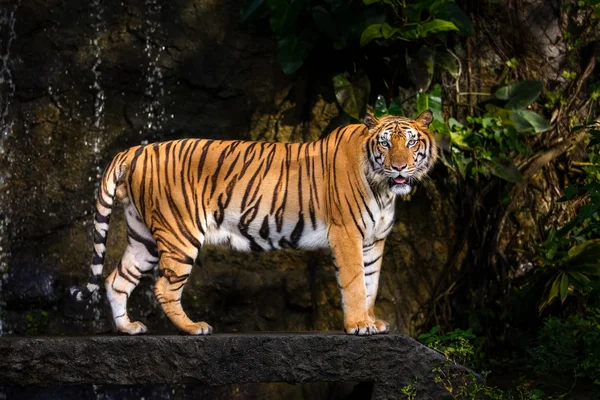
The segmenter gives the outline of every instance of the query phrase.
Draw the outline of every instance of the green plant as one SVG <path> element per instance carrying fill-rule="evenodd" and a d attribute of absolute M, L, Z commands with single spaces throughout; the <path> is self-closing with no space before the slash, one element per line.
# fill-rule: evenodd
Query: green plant
<path fill-rule="evenodd" d="M 425 345 L 443 353 L 448 359 L 464 365 L 468 365 L 473 361 L 474 351 L 474 347 L 471 341 L 477 338 L 470 329 L 466 330 L 456 329 L 446 334 L 440 334 L 440 326 L 434 326 L 429 332 L 419 335 L 418 340 Z"/>
<path fill-rule="evenodd" d="M 45 310 L 33 309 L 25 314 L 26 326 L 25 333 L 28 335 L 38 335 L 45 331 L 48 324 L 48 314 Z"/>
<path fill-rule="evenodd" d="M 452 31 L 459 31 L 467 36 L 472 34 L 472 25 L 469 19 L 453 0 L 438 1 L 434 0 L 420 0 L 411 4 L 404 0 L 397 1 L 389 0 L 364 0 L 364 4 L 385 4 L 387 8 L 394 12 L 387 13 L 384 22 L 371 24 L 363 30 L 360 40 L 361 47 L 374 40 L 401 40 L 408 41 L 428 37 L 439 32 Z"/>
<path fill-rule="evenodd" d="M 537 374 L 560 383 L 582 377 L 590 378 L 595 384 L 600 384 L 600 309 L 590 309 L 583 317 L 577 316 L 572 316 L 564 320 L 554 317 L 546 318 L 543 327 L 540 331 L 534 347 L 530 349 L 532 360 L 533 369 Z"/>
<path fill-rule="evenodd" d="M 454 368 L 457 363 L 465 365 L 473 364 L 476 352 L 475 348 L 480 349 L 482 341 L 475 336 L 470 329 L 465 330 L 456 329 L 446 334 L 440 334 L 440 326 L 435 326 L 429 332 L 419 335 L 418 340 L 422 343 L 441 352 L 447 357 L 447 361 L 441 365 L 433 369 L 434 375 L 434 382 L 442 385 L 448 394 L 444 399 L 463 400 L 488 399 L 499 400 L 535 400 L 544 398 L 544 393 L 538 389 L 530 390 L 523 385 L 519 385 L 515 390 L 504 391 L 484 383 L 490 371 L 482 371 L 481 377 L 470 371 L 458 371 Z"/>
<path fill-rule="evenodd" d="M 559 297 L 563 304 L 568 296 L 575 293 L 584 294 L 592 289 L 591 282 L 600 277 L 600 220 L 600 130 L 590 129 L 591 139 L 588 146 L 588 162 L 584 164 L 583 169 L 585 176 L 585 183 L 567 187 L 559 202 L 577 202 L 581 205 L 575 217 L 559 228 L 550 230 L 544 243 L 536 247 L 533 259 L 541 266 L 540 273 L 547 275 L 546 292 L 539 307 L 540 312 Z"/>
<path fill-rule="evenodd" d="M 241 21 L 247 24 L 267 17 L 278 44 L 278 61 L 285 74 L 292 74 L 300 68 L 318 42 L 328 42 L 336 50 L 351 47 L 365 46 L 373 41 L 380 43 L 399 40 L 406 41 L 414 41 L 433 36 L 441 32 L 456 31 L 466 35 L 472 34 L 472 25 L 468 18 L 453 0 L 418 0 L 408 4 L 406 0 L 341 0 L 308 2 L 301 0 L 247 0 L 241 11 Z"/>
<path fill-rule="evenodd" d="M 417 399 L 418 387 L 418 379 L 414 378 L 412 382 L 408 385 L 403 386 L 401 389 L 401 393 L 405 396 L 406 396 L 406 400 L 415 400 Z"/>
<path fill-rule="evenodd" d="M 434 119 L 430 130 L 450 138 L 452 147 L 449 157 L 443 157 L 444 164 L 463 179 L 477 179 L 481 176 L 489 180 L 492 175 L 510 182 L 520 182 L 522 177 L 515 163 L 517 159 L 530 155 L 531 151 L 528 142 L 530 137 L 548 130 L 550 126 L 543 116 L 527 108 L 538 98 L 542 90 L 542 83 L 538 81 L 521 81 L 499 88 L 494 94 L 494 101 L 487 104 L 485 114 L 478 116 L 469 116 L 462 123 L 451 117 L 446 123 L 442 114 L 442 91 L 440 85 L 435 85 L 427 92 L 419 92 L 416 99 L 416 107 L 418 112 L 428 109 L 433 111 Z M 401 101 L 395 99 L 388 108 L 383 96 L 379 96 L 374 107 L 375 115 L 402 114 Z"/>

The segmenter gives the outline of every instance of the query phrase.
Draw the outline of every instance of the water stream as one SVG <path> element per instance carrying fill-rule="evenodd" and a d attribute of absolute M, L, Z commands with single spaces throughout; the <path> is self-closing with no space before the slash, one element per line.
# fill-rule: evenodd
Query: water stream
<path fill-rule="evenodd" d="M 101 84 L 101 78 L 102 74 L 99 69 L 102 63 L 101 54 L 102 50 L 100 44 L 100 40 L 106 29 L 106 23 L 104 17 L 104 10 L 102 0 L 93 0 L 91 4 L 92 10 L 90 14 L 92 18 L 92 27 L 94 30 L 94 37 L 91 41 L 92 51 L 95 61 L 92 70 L 94 77 L 92 88 L 96 93 L 94 104 L 94 118 L 92 131 L 94 135 L 91 144 L 94 157 L 94 167 L 93 176 L 89 180 L 94 180 L 95 184 L 94 186 L 96 191 L 102 172 L 102 168 L 100 164 L 100 150 L 102 146 L 102 139 L 105 127 L 104 121 L 105 94 Z"/>
<path fill-rule="evenodd" d="M 10 106 L 16 90 L 16 85 L 13 79 L 11 67 L 12 60 L 10 51 L 12 43 L 17 36 L 15 29 L 16 20 L 15 13 L 20 4 L 20 0 L 16 4 L 0 10 L 0 156 L 1 164 L 6 164 L 6 151 L 5 147 L 6 143 L 10 138 L 13 132 L 13 122 L 10 116 Z M 0 336 L 4 333 L 4 329 L 2 318 L 2 310 L 5 305 L 2 296 L 2 286 L 8 275 L 8 261 L 10 254 L 8 235 L 8 226 L 10 222 L 5 209 L 0 209 Z M 3 168 L 0 172 L 0 205 L 6 204 L 5 197 L 10 194 L 6 186 L 8 175 L 7 169 Z"/>
<path fill-rule="evenodd" d="M 159 59 L 164 48 L 160 43 L 161 29 L 159 21 L 161 14 L 161 4 L 156 0 L 146 0 L 145 4 L 148 14 L 146 22 L 147 27 L 145 48 L 144 51 L 148 59 L 148 65 L 146 73 L 146 86 L 144 94 L 147 100 L 144 112 L 145 112 L 146 122 L 140 133 L 144 135 L 153 134 L 163 131 L 166 114 L 163 102 L 165 93 L 164 89 L 163 74 L 162 70 L 159 64 Z"/>

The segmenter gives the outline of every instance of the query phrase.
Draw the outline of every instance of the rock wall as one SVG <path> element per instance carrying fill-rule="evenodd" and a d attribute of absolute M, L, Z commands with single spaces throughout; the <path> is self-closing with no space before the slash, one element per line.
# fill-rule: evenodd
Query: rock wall
<path fill-rule="evenodd" d="M 94 194 L 99 172 L 119 150 L 143 142 L 186 137 L 229 138 L 288 141 L 314 140 L 328 133 L 336 124 L 340 113 L 331 88 L 331 75 L 302 72 L 291 78 L 285 77 L 276 62 L 276 45 L 268 33 L 238 24 L 242 0 L 184 0 L 166 1 L 114 0 L 83 2 L 75 0 L 22 0 L 15 11 L 17 37 L 12 44 L 10 64 L 16 89 L 9 108 L 14 125 L 5 143 L 0 169 L 5 181 L 1 215 L 8 221 L 7 243 L 10 252 L 8 275 L 1 295 L 6 303 L 2 312 L 5 333 L 36 334 L 98 333 L 112 331 L 110 315 L 102 300 L 99 306 L 72 303 L 67 296 L 68 287 L 86 281 L 92 248 L 91 229 Z M 217 249 L 205 249 L 184 293 L 184 306 L 192 318 L 206 320 L 219 332 L 266 330 L 341 330 L 342 324 L 341 300 L 328 252 L 285 252 L 265 254 L 236 254 Z M 410 202 L 398 202 L 398 221 L 386 249 L 378 307 L 380 316 L 390 321 L 395 331 L 410 333 L 420 316 L 453 249 L 454 208 L 442 179 L 420 186 Z M 144 321 L 152 332 L 175 332 L 151 294 L 152 281 L 143 281 L 132 297 L 132 315 Z M 120 210 L 113 213 L 104 275 L 115 266 L 125 246 L 125 228 Z"/>

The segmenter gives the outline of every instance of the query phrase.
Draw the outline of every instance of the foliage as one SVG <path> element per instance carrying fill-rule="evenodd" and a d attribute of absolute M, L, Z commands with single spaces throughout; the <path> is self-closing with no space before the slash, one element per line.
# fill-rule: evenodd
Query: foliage
<path fill-rule="evenodd" d="M 418 379 L 414 378 L 412 382 L 408 385 L 405 386 L 401 388 L 401 394 L 405 395 L 406 400 L 415 400 L 417 399 L 418 387 Z"/>
<path fill-rule="evenodd" d="M 551 229 L 545 242 L 536 248 L 534 259 L 540 267 L 540 274 L 548 275 L 545 295 L 539 307 L 541 312 L 558 297 L 563 304 L 568 296 L 575 293 L 583 294 L 592 289 L 591 282 L 600 277 L 600 221 L 600 142 L 597 130 L 591 130 L 591 139 L 589 145 L 589 162 L 586 167 L 586 178 L 583 184 L 568 186 L 559 201 L 564 202 L 579 202 L 583 204 L 579 209 L 575 217 L 557 229 Z"/>
<path fill-rule="evenodd" d="M 366 27 L 360 38 L 360 45 L 363 46 L 374 40 L 401 40 L 408 41 L 427 37 L 439 32 L 452 31 L 459 31 L 467 36 L 472 34 L 472 25 L 469 19 L 459 7 L 452 1 L 421 0 L 409 5 L 406 1 L 376 0 L 364 0 L 364 4 L 384 4 L 394 12 L 388 14 L 382 23 L 375 23 Z"/>
<path fill-rule="evenodd" d="M 507 400 L 511 399 L 531 400 L 544 398 L 544 393 L 538 389 L 529 390 L 523 385 L 518 386 L 515 390 L 505 391 L 487 385 L 478 376 L 471 372 L 458 372 L 452 368 L 453 364 L 458 363 L 465 365 L 472 365 L 476 354 L 475 348 L 480 353 L 482 339 L 475 336 L 470 329 L 466 330 L 456 329 L 446 334 L 440 334 L 440 326 L 434 326 L 428 333 L 422 334 L 417 338 L 422 343 L 444 354 L 447 358 L 447 362 L 433 369 L 435 383 L 442 384 L 449 395 L 444 399 L 466 400 L 471 399 L 488 399 Z M 483 372 L 481 377 L 486 378 L 489 372 Z M 416 392 L 409 391 L 414 396 Z M 415 390 L 411 384 L 410 389 Z"/>
<path fill-rule="evenodd" d="M 568 317 L 565 321 L 555 317 L 550 317 L 546 319 L 537 339 L 537 345 L 530 350 L 533 368 L 536 373 L 548 379 L 557 380 L 561 383 L 565 380 L 574 380 L 578 377 L 587 377 L 600 385 L 600 309 L 592 309 L 583 317 L 575 315 Z"/>
<path fill-rule="evenodd" d="M 299 0 L 247 0 L 241 11 L 241 21 L 246 24 L 268 18 L 271 30 L 275 34 L 278 44 L 278 62 L 284 72 L 289 75 L 297 71 L 307 59 L 312 49 L 320 42 L 330 42 L 334 50 L 355 47 L 363 47 L 374 41 L 381 44 L 392 41 L 414 41 L 434 36 L 440 32 L 457 31 L 466 35 L 472 34 L 472 24 L 462 10 L 451 0 L 419 0 L 407 5 L 407 1 L 375 0 L 341 0 L 310 2 Z"/>
<path fill-rule="evenodd" d="M 38 309 L 32 309 L 25 314 L 26 326 L 25 333 L 28 335 L 38 335 L 43 332 L 44 332 L 48 324 L 48 314 L 46 311 Z"/>
<path fill-rule="evenodd" d="M 456 329 L 446 334 L 440 334 L 440 326 L 435 326 L 428 332 L 418 336 L 418 340 L 422 343 L 445 354 L 451 360 L 464 365 L 469 365 L 472 361 L 475 353 L 471 340 L 476 338 L 470 329 L 466 330 Z"/>
<path fill-rule="evenodd" d="M 544 117 L 533 111 L 525 109 L 541 94 L 542 83 L 538 81 L 521 81 L 499 88 L 495 93 L 496 104 L 489 102 L 486 107 L 487 112 L 480 116 L 468 116 L 464 124 L 451 117 L 446 124 L 442 115 L 442 92 L 440 84 L 434 85 L 429 92 L 418 92 L 416 104 L 417 112 L 431 109 L 435 118 L 430 129 L 438 134 L 450 136 L 452 148 L 449 158 L 442 158 L 445 164 L 463 179 L 471 178 L 476 179 L 480 176 L 490 179 L 492 175 L 509 182 L 520 182 L 522 178 L 514 159 L 531 153 L 528 143 L 529 137 L 548 130 L 550 126 Z M 374 108 L 376 115 L 392 114 L 387 107 L 384 97 L 379 95 Z M 391 104 L 401 102 L 395 99 Z M 393 109 L 401 111 L 401 106 Z"/>

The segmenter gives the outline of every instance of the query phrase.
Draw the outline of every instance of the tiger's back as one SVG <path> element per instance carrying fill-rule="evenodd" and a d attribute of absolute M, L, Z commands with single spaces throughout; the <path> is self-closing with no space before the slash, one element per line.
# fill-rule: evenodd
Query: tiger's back
<path fill-rule="evenodd" d="M 186 139 L 135 147 L 118 154 L 105 171 L 99 192 L 94 232 L 94 258 L 92 262 L 92 277 L 87 287 L 77 292 L 77 297 L 85 297 L 96 289 L 101 276 L 109 217 L 115 196 L 124 203 L 129 243 L 121 262 L 105 282 L 118 331 L 134 334 L 146 332 L 144 324 L 129 321 L 126 310 L 127 298 L 142 276 L 160 264 L 155 293 L 165 312 L 178 328 L 192 334 L 209 334 L 213 329 L 205 322 L 193 323 L 185 314 L 180 305 L 181 294 L 199 250 L 206 244 L 226 245 L 235 250 L 254 251 L 331 247 L 339 282 L 343 293 L 346 331 L 359 334 L 382 333 L 390 329 L 386 322 L 374 318 L 373 311 L 384 241 L 392 228 L 395 192 L 404 190 L 411 178 L 418 178 L 431 167 L 435 158 L 435 145 L 425 127 L 413 158 L 413 175 L 403 178 L 400 171 L 386 172 L 385 155 L 381 140 L 409 142 L 417 130 L 410 128 L 402 139 L 405 120 L 400 125 L 378 124 L 379 133 L 367 123 L 339 128 L 324 139 L 310 143 L 294 144 L 198 139 Z M 403 149 L 396 158 L 410 160 Z M 417 168 L 425 159 L 429 164 Z M 395 137 L 391 132 L 394 128 L 399 132 Z"/>

